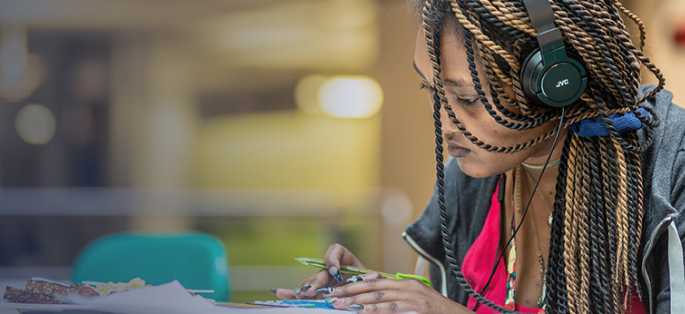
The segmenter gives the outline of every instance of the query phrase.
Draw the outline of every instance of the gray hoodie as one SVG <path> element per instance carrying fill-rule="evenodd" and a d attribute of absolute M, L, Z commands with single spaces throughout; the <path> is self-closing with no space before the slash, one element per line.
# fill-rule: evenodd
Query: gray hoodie
<path fill-rule="evenodd" d="M 673 95 L 667 91 L 662 91 L 647 101 L 661 120 L 661 125 L 655 129 L 654 142 L 642 155 L 642 167 L 644 183 L 644 212 L 642 237 L 638 255 L 641 273 L 640 282 L 643 302 L 650 313 L 685 313 L 685 274 L 683 270 L 683 239 L 685 235 L 685 221 L 681 214 L 685 209 L 685 145 L 685 110 L 671 103 Z M 445 164 L 445 204 L 448 210 L 447 220 L 457 262 L 461 264 L 467 252 L 482 230 L 497 182 L 497 176 L 480 179 L 469 177 L 460 170 L 457 162 L 450 159 Z M 424 258 L 431 261 L 430 276 L 435 288 L 451 299 L 463 304 L 467 304 L 468 296 L 457 282 L 446 260 L 440 230 L 440 211 L 436 192 L 421 216 L 404 231 L 403 238 Z M 654 88 L 653 84 L 641 87 L 641 94 Z"/>

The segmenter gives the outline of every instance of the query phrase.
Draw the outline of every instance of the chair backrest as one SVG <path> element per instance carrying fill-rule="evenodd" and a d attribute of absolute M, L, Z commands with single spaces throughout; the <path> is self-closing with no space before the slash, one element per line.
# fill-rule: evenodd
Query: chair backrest
<path fill-rule="evenodd" d="M 217 238 L 207 234 L 198 232 L 144 232 L 146 233 L 122 233 L 105 236 L 94 241 L 85 247 L 76 259 L 73 266 L 72 281 L 77 284 L 83 281 L 118 282 L 127 282 L 136 277 L 143 279 L 148 284 L 155 285 L 177 280 L 187 289 L 212 290 L 216 292 L 202 295 L 220 302 L 230 301 L 228 262 L 225 248 Z"/>

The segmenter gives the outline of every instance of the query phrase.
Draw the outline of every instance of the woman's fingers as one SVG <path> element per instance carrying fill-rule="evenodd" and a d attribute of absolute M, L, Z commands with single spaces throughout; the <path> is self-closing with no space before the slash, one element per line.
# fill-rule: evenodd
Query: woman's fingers
<path fill-rule="evenodd" d="M 316 288 L 311 284 L 304 284 L 301 288 L 297 289 L 272 289 L 272 293 L 281 299 L 287 300 L 302 299 L 320 299 L 324 297 L 316 292 Z"/>
<path fill-rule="evenodd" d="M 350 251 L 342 245 L 336 243 L 329 246 L 329 247 L 325 257 L 325 262 L 330 275 L 338 282 L 342 282 L 343 278 L 339 271 L 342 264 L 361 268 L 365 268 Z"/>
<path fill-rule="evenodd" d="M 398 301 L 399 300 L 411 299 L 411 295 L 401 291 L 395 290 L 376 290 L 376 291 L 345 297 L 330 296 L 325 300 L 337 308 L 348 308 L 354 304 L 360 304 L 364 305 Z"/>
<path fill-rule="evenodd" d="M 303 299 L 322 298 L 322 296 L 317 294 L 317 289 L 328 286 L 335 282 L 328 274 L 325 270 L 306 278 L 298 289 L 272 289 L 272 293 L 281 299 L 291 300 L 294 299 Z"/>
<path fill-rule="evenodd" d="M 415 309 L 411 295 L 403 291 L 393 290 L 378 290 L 348 297 L 337 297 L 331 296 L 326 299 L 332 306 L 338 309 L 347 309 L 363 313 L 394 313 L 411 311 Z"/>
<path fill-rule="evenodd" d="M 294 295 L 294 289 L 273 288 L 272 290 L 271 288 L 271 293 L 278 297 L 279 299 L 290 300 L 297 299 Z"/>
<path fill-rule="evenodd" d="M 353 304 L 348 308 L 359 313 L 412 313 L 412 311 L 408 308 L 406 303 L 402 302 L 391 301 L 391 302 L 376 303 L 364 305 L 362 304 Z"/>
<path fill-rule="evenodd" d="M 369 273 L 357 276 L 356 281 L 343 286 L 331 287 L 330 296 L 340 297 L 358 295 L 369 292 L 385 289 L 397 289 L 403 287 L 418 285 L 424 285 L 421 283 L 412 279 L 406 279 L 398 280 L 386 279 L 376 272 Z"/>
<path fill-rule="evenodd" d="M 322 293 L 325 291 L 326 302 L 337 309 L 347 309 L 362 313 L 402 313 L 406 312 L 427 313 L 474 313 L 463 306 L 443 296 L 437 291 L 415 279 L 402 279 L 398 280 L 382 278 L 377 272 L 361 275 L 361 279 L 341 286 L 319 288 Z"/>
<path fill-rule="evenodd" d="M 295 290 L 294 295 L 298 299 L 324 298 L 317 290 L 323 287 L 327 287 L 333 285 L 337 283 L 326 271 L 322 271 L 317 274 L 310 276 L 303 284 L 299 292 Z"/>
<path fill-rule="evenodd" d="M 384 279 L 384 277 L 379 273 L 375 271 L 373 272 L 372 272 L 357 276 L 363 278 L 363 280 L 378 279 Z"/>
<path fill-rule="evenodd" d="M 361 281 L 343 286 L 331 288 L 331 292 L 326 300 L 336 308 L 341 309 L 348 309 L 364 313 L 391 313 L 413 311 L 420 309 L 425 300 L 419 297 L 421 291 L 428 287 L 417 281 L 412 279 L 395 280 L 387 279 L 381 279 L 380 275 L 376 273 L 365 274 L 366 278 Z"/>
<path fill-rule="evenodd" d="M 273 294 L 282 299 L 290 300 L 293 299 L 303 299 L 322 298 L 322 293 L 321 288 L 344 285 L 348 283 L 343 277 L 340 272 L 341 265 L 348 265 L 361 268 L 365 268 L 350 251 L 340 244 L 334 244 L 329 247 L 325 257 L 325 261 L 327 269 L 310 276 L 304 280 L 299 289 L 272 289 Z M 358 277 L 350 277 L 355 280 L 349 282 L 355 282 L 364 278 Z M 326 288 L 323 292 L 329 292 Z"/>

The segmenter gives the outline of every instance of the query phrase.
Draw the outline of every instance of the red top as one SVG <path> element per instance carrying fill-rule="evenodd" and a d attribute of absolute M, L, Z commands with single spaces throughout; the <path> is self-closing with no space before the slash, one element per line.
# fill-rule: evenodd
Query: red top
<path fill-rule="evenodd" d="M 500 237 L 500 203 L 497 198 L 499 186 L 493 194 L 492 199 L 491 206 L 482 231 L 465 256 L 462 266 L 462 271 L 466 279 L 476 292 L 480 292 L 487 281 L 489 277 L 498 254 L 499 241 Z M 504 306 L 507 276 L 505 263 L 502 259 L 496 269 L 487 292 L 483 296 L 490 301 L 500 306 Z M 642 302 L 637 298 L 637 294 L 633 293 L 632 313 L 639 314 L 646 314 L 647 312 Z M 537 313 L 541 310 L 537 308 L 532 308 L 516 305 L 515 311 L 526 313 Z M 475 313 L 484 314 L 499 313 L 484 305 L 480 305 Z M 472 309 L 476 303 L 472 297 L 469 297 L 468 308 Z"/>

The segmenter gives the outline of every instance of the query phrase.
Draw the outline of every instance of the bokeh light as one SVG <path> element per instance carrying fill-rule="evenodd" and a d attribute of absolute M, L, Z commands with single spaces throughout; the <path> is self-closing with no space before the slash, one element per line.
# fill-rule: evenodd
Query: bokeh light
<path fill-rule="evenodd" d="M 332 116 L 342 118 L 367 118 L 373 116 L 380 110 L 383 100 L 383 93 L 379 84 L 374 80 L 369 77 L 334 77 L 327 80 L 321 87 L 318 93 L 318 97 L 320 105 L 324 112 Z"/>
<path fill-rule="evenodd" d="M 54 115 L 46 106 L 38 104 L 29 104 L 20 109 L 16 117 L 15 124 L 16 130 L 20 138 L 29 144 L 40 145 L 48 143 L 54 136 L 56 129 L 56 120 Z"/>
<path fill-rule="evenodd" d="M 26 28 L 18 26 L 5 26 L 0 28 L 0 97 L 10 101 L 18 101 L 27 98 L 36 90 L 43 80 L 44 65 L 39 55 L 28 53 L 28 38 Z"/>

